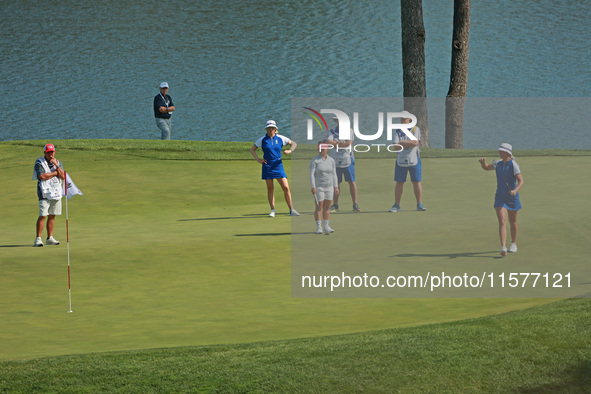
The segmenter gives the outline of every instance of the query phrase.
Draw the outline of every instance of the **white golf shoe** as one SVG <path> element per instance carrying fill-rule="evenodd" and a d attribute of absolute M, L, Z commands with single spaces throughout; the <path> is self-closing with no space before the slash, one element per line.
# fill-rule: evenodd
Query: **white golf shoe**
<path fill-rule="evenodd" d="M 300 216 L 300 215 L 295 209 L 291 209 L 289 215 L 292 216 Z"/>
<path fill-rule="evenodd" d="M 274 208 L 273 211 L 272 209 L 268 216 L 271 217 L 275 217 L 276 215 Z"/>
<path fill-rule="evenodd" d="M 401 211 L 401 209 L 400 205 L 395 203 L 389 211 L 390 212 L 394 213 L 397 212 Z"/>
<path fill-rule="evenodd" d="M 33 246 L 36 247 L 43 247 L 44 245 L 42 241 L 41 237 L 37 237 L 35 241 Z"/>
<path fill-rule="evenodd" d="M 61 243 L 52 236 L 50 236 L 50 237 L 46 239 L 46 244 L 49 245 L 58 245 Z"/>
<path fill-rule="evenodd" d="M 516 253 L 518 249 L 516 243 L 511 243 L 508 251 L 510 253 Z"/>
<path fill-rule="evenodd" d="M 507 249 L 506 246 L 502 246 L 501 251 L 500 253 L 503 258 L 507 253 Z"/>
<path fill-rule="evenodd" d="M 323 234 L 323 230 L 322 226 L 317 226 L 316 234 Z"/>

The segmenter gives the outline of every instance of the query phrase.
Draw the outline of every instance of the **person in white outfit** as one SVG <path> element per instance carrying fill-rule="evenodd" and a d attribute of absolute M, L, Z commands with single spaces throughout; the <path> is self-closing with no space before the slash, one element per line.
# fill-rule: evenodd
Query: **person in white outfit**
<path fill-rule="evenodd" d="M 310 161 L 310 173 L 311 191 L 314 197 L 316 206 L 314 214 L 317 228 L 316 234 L 328 234 L 335 231 L 330 226 L 330 208 L 334 196 L 338 196 L 339 191 L 335 160 L 328 155 L 328 149 L 333 147 L 321 140 L 318 145 L 319 154 Z"/>

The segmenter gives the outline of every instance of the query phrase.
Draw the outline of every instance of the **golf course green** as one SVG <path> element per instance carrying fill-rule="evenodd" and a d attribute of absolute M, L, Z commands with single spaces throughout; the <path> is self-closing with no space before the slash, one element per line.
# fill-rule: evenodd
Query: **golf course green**
<path fill-rule="evenodd" d="M 43 141 L 0 142 L 0 157 L 5 181 L 0 250 L 0 360 L 32 359 L 47 356 L 188 346 L 232 344 L 355 333 L 468 319 L 520 310 L 552 302 L 555 298 L 293 298 L 291 286 L 291 222 L 308 223 L 310 234 L 299 234 L 297 243 L 339 242 L 339 232 L 324 238 L 313 234 L 313 202 L 309 195 L 302 197 L 303 183 L 294 180 L 294 203 L 302 216 L 289 218 L 280 190 L 276 190 L 278 217 L 269 219 L 265 185 L 260 179 L 260 167 L 248 154 L 249 143 L 206 143 L 183 141 L 55 140 L 56 156 L 84 194 L 68 201 L 72 302 L 73 313 L 69 313 L 65 212 L 57 221 L 54 235 L 62 245 L 33 248 L 34 226 L 38 213 L 35 183 L 31 179 L 34 160 L 42 154 Z M 493 159 L 495 151 L 469 152 L 426 150 L 423 156 L 423 189 L 427 212 L 412 213 L 420 246 L 409 241 L 391 252 L 403 260 L 420 252 L 420 259 L 441 261 L 462 260 L 464 264 L 499 264 L 497 224 L 492 204 L 495 185 L 494 173 L 484 173 L 476 160 L 482 153 Z M 591 237 L 591 214 L 587 207 L 591 186 L 587 180 L 591 161 L 590 151 L 559 152 L 557 157 L 545 152 L 516 152 L 525 178 L 520 216 L 520 252 L 510 257 L 558 267 L 587 265 Z M 358 187 L 363 209 L 376 215 L 380 210 L 388 220 L 408 220 L 410 215 L 389 214 L 393 191 L 392 173 L 384 173 L 383 190 L 364 189 L 364 182 L 370 182 L 372 159 L 358 159 Z M 410 187 L 404 194 L 402 207 L 414 204 Z M 336 230 L 344 214 L 332 216 Z M 462 198 L 462 206 L 450 205 L 453 198 Z M 291 169 L 297 160 L 285 160 L 286 169 Z M 590 282 L 589 277 L 575 280 Z"/>

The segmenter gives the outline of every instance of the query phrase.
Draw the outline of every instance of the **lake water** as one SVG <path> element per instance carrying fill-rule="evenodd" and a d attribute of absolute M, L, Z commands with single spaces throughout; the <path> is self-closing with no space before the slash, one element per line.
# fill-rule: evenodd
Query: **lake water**
<path fill-rule="evenodd" d="M 278 122 L 281 134 L 290 135 L 291 97 L 400 97 L 402 93 L 400 26 L 400 1 L 365 1 L 262 1 L 228 0 L 212 2 L 181 0 L 170 2 L 126 2 L 116 1 L 84 2 L 69 0 L 3 0 L 0 4 L 1 84 L 4 97 L 0 140 L 86 138 L 160 138 L 153 118 L 152 101 L 160 81 L 167 81 L 177 109 L 173 117 L 173 139 L 253 141 L 263 134 L 264 122 L 271 117 Z M 540 98 L 561 117 L 564 96 L 577 98 L 567 100 L 566 108 L 572 110 L 568 124 L 553 118 L 556 127 L 521 132 L 516 144 L 509 126 L 509 135 L 499 135 L 487 125 L 466 123 L 464 148 L 495 148 L 502 138 L 514 142 L 516 149 L 548 147 L 549 140 L 554 147 L 591 149 L 591 138 L 588 131 L 591 88 L 589 61 L 591 50 L 591 1 L 501 0 L 472 2 L 468 96 L 485 106 L 503 97 L 501 107 L 511 107 L 525 97 L 523 108 L 531 107 L 531 98 Z M 448 93 L 454 1 L 425 1 L 423 6 L 426 31 L 427 93 L 438 102 Z M 435 103 L 429 115 L 431 147 L 444 147 L 444 120 Z"/>

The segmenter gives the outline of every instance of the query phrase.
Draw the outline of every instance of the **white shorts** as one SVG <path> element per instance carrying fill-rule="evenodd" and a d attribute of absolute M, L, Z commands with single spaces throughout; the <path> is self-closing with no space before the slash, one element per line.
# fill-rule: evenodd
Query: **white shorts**
<path fill-rule="evenodd" d="M 39 216 L 44 217 L 50 215 L 61 215 L 62 211 L 62 206 L 61 199 L 57 200 L 41 199 L 39 202 Z"/>
<path fill-rule="evenodd" d="M 322 189 L 317 188 L 316 191 L 316 199 L 320 202 L 324 201 L 325 200 L 333 200 L 334 194 L 334 188 Z"/>

